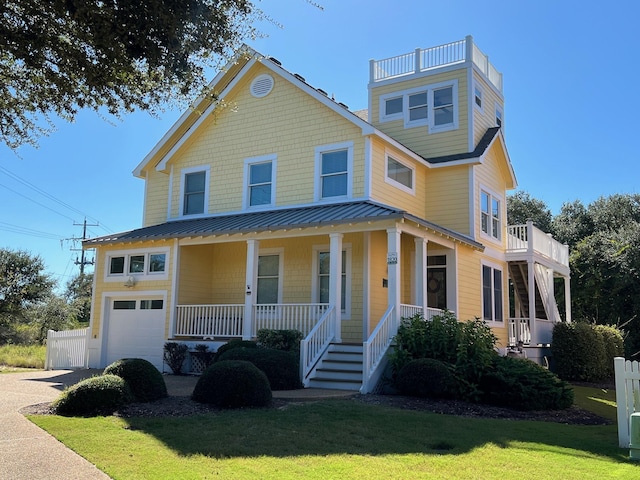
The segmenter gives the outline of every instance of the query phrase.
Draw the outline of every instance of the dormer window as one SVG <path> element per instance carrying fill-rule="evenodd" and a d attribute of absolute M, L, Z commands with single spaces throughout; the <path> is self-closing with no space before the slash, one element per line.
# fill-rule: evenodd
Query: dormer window
<path fill-rule="evenodd" d="M 194 215 L 199 215 L 207 213 L 209 182 L 209 172 L 210 168 L 208 166 L 204 167 L 195 167 L 182 170 L 181 200 L 180 211 L 183 216 Z"/>
<path fill-rule="evenodd" d="M 251 208 L 270 207 L 275 204 L 275 189 L 276 155 L 269 155 L 265 156 L 251 158 L 245 160 L 245 179 L 244 208 Z"/>

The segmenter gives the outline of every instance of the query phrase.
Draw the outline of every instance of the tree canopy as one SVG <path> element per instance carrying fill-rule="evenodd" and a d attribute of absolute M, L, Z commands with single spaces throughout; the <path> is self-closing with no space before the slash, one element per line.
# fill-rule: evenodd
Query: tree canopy
<path fill-rule="evenodd" d="M 206 85 L 205 68 L 214 65 L 237 48 L 243 40 L 256 34 L 251 22 L 261 15 L 250 0 L 57 0 L 9 0 L 0 5 L 0 38 L 4 39 L 0 52 L 0 136 L 3 142 L 14 149 L 24 144 L 35 144 L 37 137 L 47 132 L 53 114 L 72 121 L 80 108 L 102 111 L 117 116 L 138 109 L 156 111 L 169 99 L 190 98 Z"/>
<path fill-rule="evenodd" d="M 509 225 L 515 225 L 526 224 L 527 220 L 532 220 L 535 226 L 546 232 L 551 232 L 552 213 L 544 201 L 531 197 L 529 193 L 524 191 L 518 191 L 508 197 L 507 206 L 507 216 Z"/>

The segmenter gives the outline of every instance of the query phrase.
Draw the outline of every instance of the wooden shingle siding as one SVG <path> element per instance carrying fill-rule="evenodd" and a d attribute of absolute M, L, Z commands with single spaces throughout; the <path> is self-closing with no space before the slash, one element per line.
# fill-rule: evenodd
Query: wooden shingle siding
<path fill-rule="evenodd" d="M 169 175 L 155 171 L 155 169 L 149 169 L 147 172 L 148 176 L 146 182 L 146 188 L 144 201 L 145 203 L 143 226 L 148 226 L 158 224 L 167 220 L 167 212 L 169 185 Z"/>

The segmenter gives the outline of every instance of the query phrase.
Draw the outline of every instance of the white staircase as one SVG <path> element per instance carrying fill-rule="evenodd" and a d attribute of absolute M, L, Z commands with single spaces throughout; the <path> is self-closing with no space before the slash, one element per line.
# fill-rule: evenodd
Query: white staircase
<path fill-rule="evenodd" d="M 358 391 L 362 385 L 363 377 L 363 346 L 360 344 L 331 344 L 312 375 L 309 382 L 309 388 L 315 388 L 349 390 Z"/>

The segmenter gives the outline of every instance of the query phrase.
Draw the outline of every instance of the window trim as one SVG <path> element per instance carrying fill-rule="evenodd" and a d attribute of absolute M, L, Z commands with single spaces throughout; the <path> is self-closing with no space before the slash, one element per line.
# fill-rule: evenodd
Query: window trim
<path fill-rule="evenodd" d="M 484 113 L 484 90 L 476 80 L 473 86 L 473 102 L 474 108 L 478 110 L 479 112 Z M 477 101 L 478 97 L 480 100 L 480 105 L 478 105 Z"/>
<path fill-rule="evenodd" d="M 275 207 L 276 191 L 277 154 L 270 154 L 261 156 L 247 158 L 244 162 L 243 193 L 243 210 L 257 210 Z M 251 187 L 250 183 L 251 171 L 251 166 L 271 162 L 271 196 L 269 204 L 253 205 L 250 204 Z"/>
<path fill-rule="evenodd" d="M 397 155 L 391 154 L 389 152 L 385 152 L 385 160 L 384 164 L 385 170 L 385 182 L 407 193 L 411 194 L 415 196 L 416 190 L 416 171 L 415 167 L 408 163 L 399 159 Z M 391 159 L 407 168 L 411 171 L 411 186 L 409 187 L 390 177 L 388 170 L 389 159 Z"/>
<path fill-rule="evenodd" d="M 353 185 L 353 157 L 354 143 L 351 141 L 319 146 L 315 148 L 315 183 L 314 200 L 326 202 L 339 201 L 352 198 Z M 341 195 L 326 197 L 322 197 L 322 154 L 329 153 L 346 149 L 347 153 L 347 190 L 345 195 Z"/>
<path fill-rule="evenodd" d="M 210 165 L 205 165 L 201 166 L 191 167 L 181 169 L 180 178 L 181 178 L 180 189 L 179 206 L 178 217 L 187 218 L 196 218 L 208 215 L 209 208 L 210 188 Z M 203 212 L 196 214 L 184 214 L 184 202 L 185 196 L 186 175 L 196 173 L 205 172 L 205 187 L 203 205 Z"/>
<path fill-rule="evenodd" d="M 345 278 L 345 308 L 342 312 L 341 316 L 342 320 L 347 320 L 351 319 L 352 304 L 351 300 L 352 282 L 352 245 L 349 243 L 343 243 L 342 250 L 346 254 L 345 263 L 345 271 L 342 273 Z M 320 252 L 330 252 L 330 245 L 327 244 L 323 245 L 312 245 L 311 288 L 311 303 L 319 303 L 319 265 L 318 266 Z"/>
<path fill-rule="evenodd" d="M 279 247 L 277 248 L 271 248 L 259 249 L 258 258 L 262 256 L 267 256 L 278 255 L 278 299 L 277 304 L 283 304 L 284 268 L 284 248 Z M 256 298 L 257 302 L 258 282 L 258 267 L 256 262 L 255 274 Z"/>
<path fill-rule="evenodd" d="M 496 102 L 495 107 L 494 122 L 495 126 L 500 127 L 502 130 L 504 127 L 504 113 L 502 107 L 498 104 Z M 500 120 L 500 124 L 498 124 L 498 117 Z"/>
<path fill-rule="evenodd" d="M 483 260 L 481 262 L 480 288 L 481 302 L 481 318 L 488 324 L 493 327 L 500 326 L 504 327 L 507 323 L 505 318 L 505 314 L 508 313 L 508 309 L 505 309 L 505 278 L 504 267 L 494 263 Z M 491 281 L 491 306 L 492 318 L 490 319 L 485 318 L 484 312 L 485 308 L 484 299 L 484 268 L 490 269 Z M 495 308 L 496 304 L 495 272 L 499 270 L 501 277 L 501 283 L 500 288 L 501 296 L 500 300 L 502 319 L 497 321 Z"/>
<path fill-rule="evenodd" d="M 502 244 L 504 233 L 503 234 L 505 216 L 503 211 L 504 209 L 504 197 L 496 193 L 492 190 L 482 185 L 480 186 L 479 209 L 478 207 L 480 221 L 479 230 L 482 237 L 499 244 Z M 482 209 L 482 199 L 484 193 L 489 196 L 489 231 L 485 232 L 482 227 L 482 219 L 485 212 Z M 497 236 L 493 236 L 493 219 L 496 218 L 492 216 L 491 208 L 492 200 L 498 200 L 498 223 Z"/>
<path fill-rule="evenodd" d="M 135 277 L 139 280 L 148 280 L 155 281 L 169 279 L 170 257 L 170 248 L 155 248 L 151 249 L 121 250 L 107 252 L 104 261 L 104 282 L 121 282 L 131 276 Z M 165 268 L 163 272 L 150 272 L 150 255 L 165 254 Z M 130 272 L 130 263 L 131 257 L 144 256 L 144 272 Z M 124 257 L 124 264 L 123 273 L 110 274 L 111 258 Z"/>

